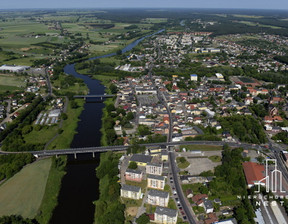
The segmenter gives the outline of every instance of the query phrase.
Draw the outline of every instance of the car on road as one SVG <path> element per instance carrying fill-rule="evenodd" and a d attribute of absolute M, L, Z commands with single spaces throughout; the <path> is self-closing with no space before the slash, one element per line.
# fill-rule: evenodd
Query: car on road
<path fill-rule="evenodd" d="M 175 196 L 177 194 L 176 190 L 174 190 L 173 193 Z"/>

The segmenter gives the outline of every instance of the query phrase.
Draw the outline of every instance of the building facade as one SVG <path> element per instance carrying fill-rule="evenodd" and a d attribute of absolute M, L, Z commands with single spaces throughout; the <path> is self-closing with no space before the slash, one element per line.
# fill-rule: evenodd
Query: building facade
<path fill-rule="evenodd" d="M 163 164 L 148 163 L 146 167 L 146 173 L 149 174 L 158 175 L 162 175 L 163 168 Z"/>
<path fill-rule="evenodd" d="M 152 205 L 156 205 L 164 207 L 166 207 L 168 206 L 169 198 L 169 193 L 164 191 L 160 191 L 152 189 L 152 190 L 149 191 L 147 199 L 147 203 Z"/>
<path fill-rule="evenodd" d="M 141 182 L 143 178 L 143 172 L 139 170 L 127 169 L 125 173 L 125 180 L 132 181 Z"/>
<path fill-rule="evenodd" d="M 123 185 L 121 188 L 120 193 L 121 197 L 127 198 L 134 199 L 136 200 L 141 199 L 141 188 L 136 186 L 128 185 Z"/>
<path fill-rule="evenodd" d="M 147 177 L 147 186 L 148 188 L 152 188 L 156 189 L 163 190 L 165 186 L 165 177 L 161 176 L 160 176 L 149 174 Z"/>

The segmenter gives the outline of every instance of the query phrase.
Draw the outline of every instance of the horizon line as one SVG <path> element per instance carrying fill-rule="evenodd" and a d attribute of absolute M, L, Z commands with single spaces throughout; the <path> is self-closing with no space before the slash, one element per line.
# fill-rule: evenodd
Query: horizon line
<path fill-rule="evenodd" d="M 157 7 L 99 7 L 101 8 L 93 7 L 61 7 L 33 8 L 0 8 L 0 10 L 10 10 L 8 11 L 15 10 L 61 10 L 70 9 L 89 10 L 112 10 L 119 9 L 117 10 L 134 9 L 153 10 L 171 10 L 178 9 L 188 10 L 192 9 L 199 10 L 246 10 L 250 11 L 255 10 L 260 10 L 271 11 L 275 10 L 280 11 L 288 11 L 288 9 L 270 8 L 271 9 L 263 8 L 212 8 L 198 7 L 192 8 L 194 7 L 186 7 L 182 6 L 184 7 L 176 7 L 178 8 L 172 7 L 163 8 Z"/>

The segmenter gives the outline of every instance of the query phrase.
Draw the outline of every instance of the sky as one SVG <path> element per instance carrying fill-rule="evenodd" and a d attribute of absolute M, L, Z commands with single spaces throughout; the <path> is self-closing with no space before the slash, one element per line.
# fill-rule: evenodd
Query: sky
<path fill-rule="evenodd" d="M 42 8 L 226 8 L 249 9 L 283 9 L 288 10 L 288 0 L 2 0 L 0 5 L 0 9 L 7 9 Z"/>

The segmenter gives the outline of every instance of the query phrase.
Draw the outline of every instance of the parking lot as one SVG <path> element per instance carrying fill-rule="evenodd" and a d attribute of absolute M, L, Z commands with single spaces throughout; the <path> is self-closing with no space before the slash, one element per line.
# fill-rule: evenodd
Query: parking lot
<path fill-rule="evenodd" d="M 159 100 L 157 96 L 158 95 L 137 95 L 137 99 L 140 105 L 147 106 L 151 106 L 153 104 L 157 104 Z"/>
<path fill-rule="evenodd" d="M 199 150 L 199 153 L 183 152 L 178 154 L 178 156 L 184 156 L 190 164 L 185 170 L 191 175 L 198 175 L 202 172 L 205 171 L 212 170 L 217 166 L 221 164 L 221 162 L 212 162 L 208 157 L 216 155 L 217 156 L 221 156 L 221 151 L 206 151 L 200 152 Z"/>

